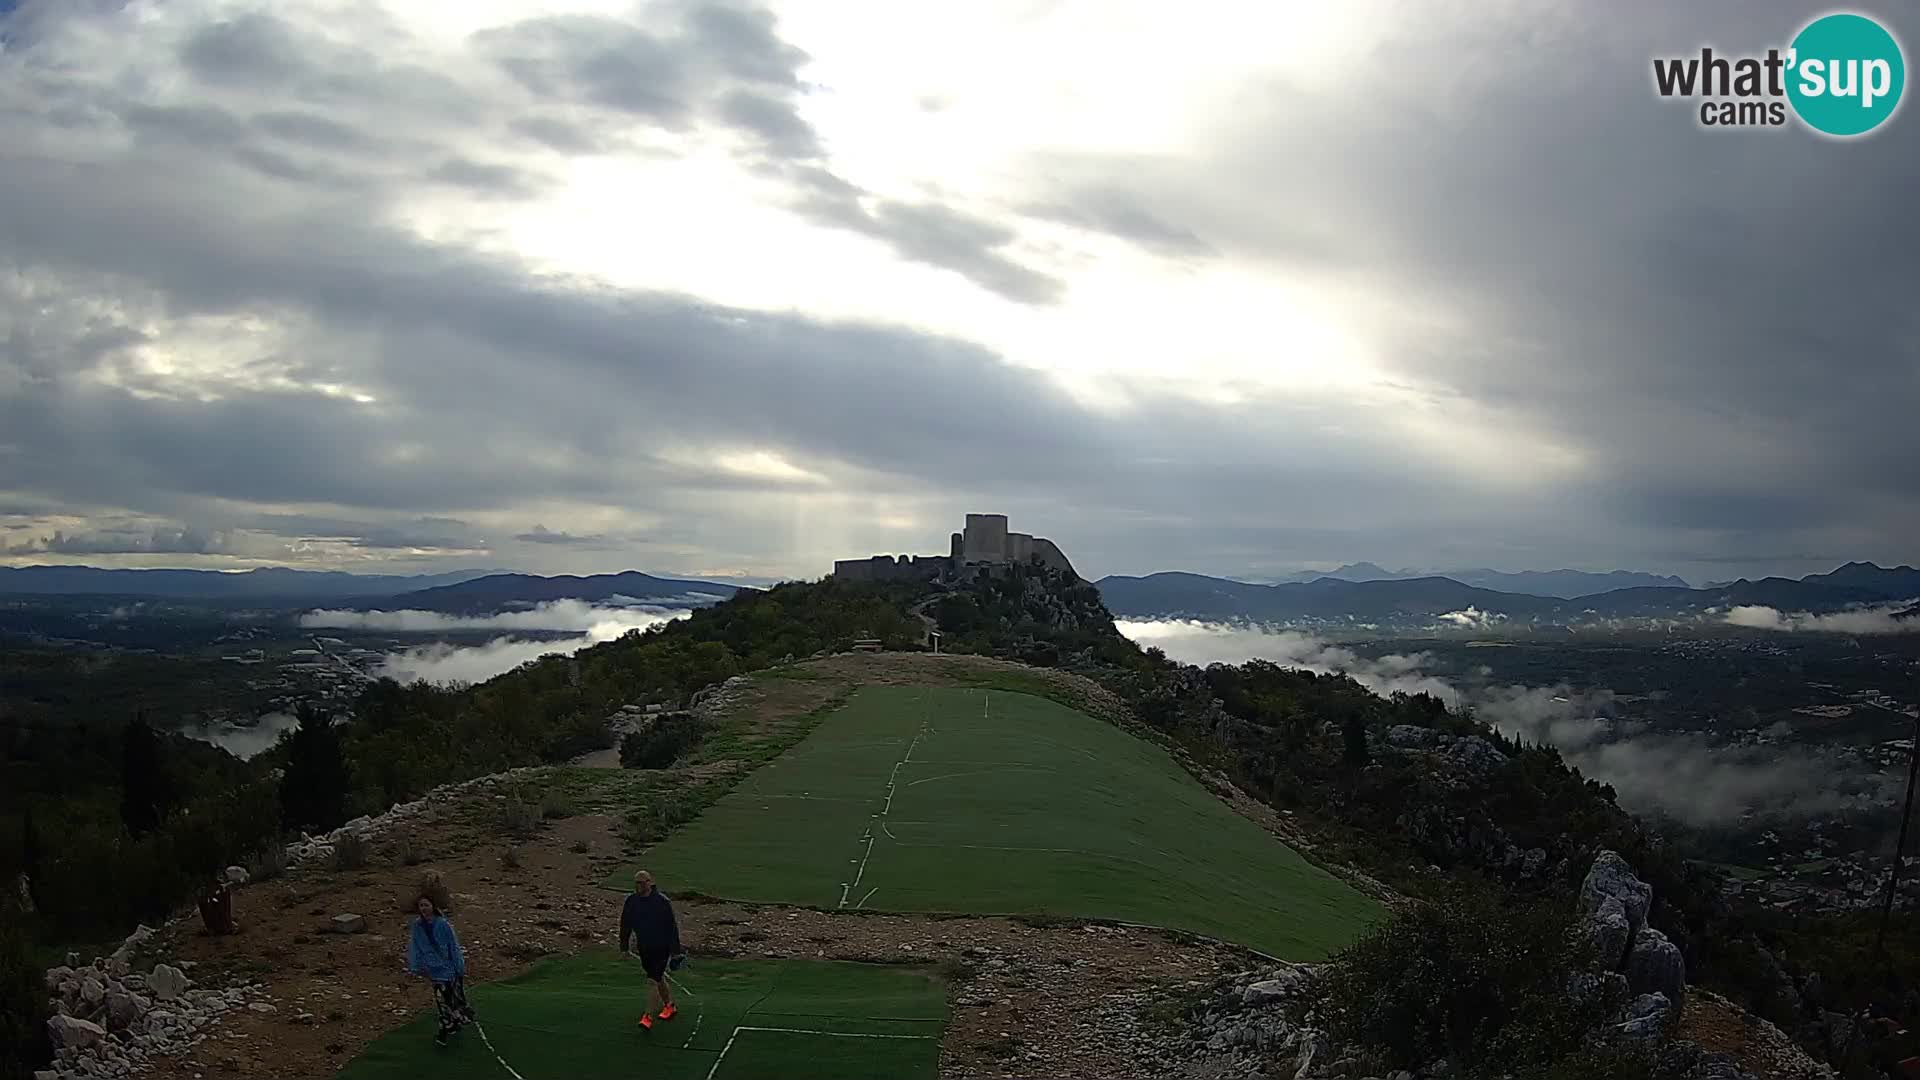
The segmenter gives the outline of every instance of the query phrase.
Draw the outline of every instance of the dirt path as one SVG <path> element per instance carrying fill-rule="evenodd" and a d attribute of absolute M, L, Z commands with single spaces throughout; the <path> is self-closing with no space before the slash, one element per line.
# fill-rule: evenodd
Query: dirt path
<path fill-rule="evenodd" d="M 435 857 L 414 866 L 402 862 L 397 841 L 376 848 L 372 864 L 362 870 L 312 870 L 237 890 L 235 911 L 244 931 L 216 939 L 183 922 L 169 929 L 169 947 L 200 983 L 265 982 L 276 1011 L 241 1013 L 224 1022 L 200 1048 L 157 1067 L 152 1075 L 175 1080 L 224 1075 L 326 1080 L 376 1037 L 430 1007 L 424 983 L 402 973 L 408 904 L 425 872 L 439 873 L 454 895 L 454 914 L 476 983 L 511 977 L 546 955 L 616 944 L 620 895 L 595 884 L 626 860 L 611 816 L 589 814 L 558 820 L 524 844 L 485 834 L 485 806 L 452 804 L 444 815 L 409 832 L 410 841 Z M 677 905 L 692 955 L 792 957 L 937 964 L 951 980 L 954 1014 L 942 1050 L 942 1076 L 959 1078 L 1037 1075 L 1096 1078 L 1165 1075 L 1127 1036 L 1142 991 L 1205 979 L 1250 963 L 1242 951 L 1223 946 L 1182 944 L 1159 932 L 1087 926 L 1034 926 L 1006 919 L 832 913 L 800 909 L 684 901 Z M 347 936 L 324 931 L 330 917 L 343 912 L 366 916 L 368 930 Z M 510 847 L 518 867 L 502 864 Z"/>

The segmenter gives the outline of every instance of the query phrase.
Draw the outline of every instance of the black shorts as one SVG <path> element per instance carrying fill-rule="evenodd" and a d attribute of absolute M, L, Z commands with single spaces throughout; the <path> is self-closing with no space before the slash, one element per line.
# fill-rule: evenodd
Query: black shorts
<path fill-rule="evenodd" d="M 663 979 L 670 959 L 670 951 L 664 948 L 658 949 L 642 948 L 638 950 L 639 958 L 648 977 L 656 981 Z"/>

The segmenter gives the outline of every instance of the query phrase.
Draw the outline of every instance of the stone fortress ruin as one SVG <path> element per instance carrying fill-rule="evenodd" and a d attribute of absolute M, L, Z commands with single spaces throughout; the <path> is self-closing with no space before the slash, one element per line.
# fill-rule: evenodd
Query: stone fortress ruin
<path fill-rule="evenodd" d="M 877 555 L 863 559 L 836 560 L 832 577 L 839 580 L 868 582 L 933 580 L 941 577 L 962 578 L 1004 573 L 1013 566 L 1036 563 L 1072 574 L 1076 572 L 1067 558 L 1053 541 L 1023 533 L 1009 532 L 1005 514 L 966 514 L 964 531 L 951 533 L 949 554 L 943 556 Z"/>

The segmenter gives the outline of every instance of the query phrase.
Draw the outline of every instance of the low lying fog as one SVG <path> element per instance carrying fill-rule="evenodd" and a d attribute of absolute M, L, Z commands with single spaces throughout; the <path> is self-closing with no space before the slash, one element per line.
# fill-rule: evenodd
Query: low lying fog
<path fill-rule="evenodd" d="M 572 653 L 583 647 L 688 616 L 690 610 L 638 604 L 618 606 L 562 599 L 540 604 L 530 609 L 478 617 L 458 616 L 419 610 L 374 611 L 316 610 L 300 617 L 303 628 L 420 633 L 498 629 L 506 631 L 577 631 L 577 636 L 548 640 L 533 640 L 504 634 L 476 647 L 435 642 L 391 653 L 375 673 L 406 683 L 421 681 L 444 684 L 483 682 L 540 656 Z"/>
<path fill-rule="evenodd" d="M 1654 733 L 1641 723 L 1615 718 L 1611 690 L 1577 692 L 1564 685 L 1546 687 L 1496 684 L 1486 681 L 1484 668 L 1469 678 L 1446 678 L 1426 672 L 1434 660 L 1426 653 L 1369 658 L 1301 632 L 1181 620 L 1121 621 L 1117 624 L 1122 633 L 1143 646 L 1157 646 L 1174 660 L 1201 665 L 1258 659 L 1322 673 L 1344 673 L 1383 697 L 1396 691 L 1433 694 L 1452 706 L 1471 706 L 1478 717 L 1511 736 L 1556 746 L 1566 761 L 1587 776 L 1613 785 L 1623 805 L 1640 812 L 1660 812 L 1693 826 L 1732 822 L 1751 808 L 1813 815 L 1841 804 L 1840 781 L 1846 768 L 1837 756 L 1799 745 L 1790 750 L 1718 747 L 1695 735 Z M 1858 784 L 1878 784 L 1881 779 L 1860 773 Z"/>

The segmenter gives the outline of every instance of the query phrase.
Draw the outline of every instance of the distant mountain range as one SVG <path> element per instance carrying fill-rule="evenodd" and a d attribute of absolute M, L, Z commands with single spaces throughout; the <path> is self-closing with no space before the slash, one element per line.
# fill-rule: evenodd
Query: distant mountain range
<path fill-rule="evenodd" d="M 1262 585 L 1186 573 L 1162 573 L 1139 577 L 1111 576 L 1096 582 L 1110 610 L 1119 616 L 1271 620 L 1299 619 L 1366 622 L 1446 619 L 1470 626 L 1491 615 L 1511 621 L 1569 624 L 1614 618 L 1690 618 L 1734 606 L 1757 605 L 1788 611 L 1831 612 L 1853 606 L 1920 597 L 1920 572 L 1910 567 L 1882 568 L 1866 563 L 1852 563 L 1832 573 L 1795 580 L 1773 577 L 1701 589 L 1678 586 L 1641 586 L 1612 589 L 1569 598 L 1483 588 L 1443 576 L 1349 581 L 1326 576 L 1309 581 Z"/>
<path fill-rule="evenodd" d="M 387 606 L 461 614 L 497 611 L 509 607 L 565 599 L 593 602 L 634 602 L 672 606 L 705 606 L 729 598 L 741 587 L 705 581 L 661 578 L 635 571 L 588 576 L 543 576 L 519 574 L 497 574 L 392 596 Z"/>
<path fill-rule="evenodd" d="M 262 568 L 239 572 L 180 569 L 110 569 L 73 565 L 0 567 L 0 594 L 61 595 L 87 594 L 178 599 L 337 599 L 391 596 L 485 577 L 498 571 L 474 569 L 418 576 L 360 575 L 341 572 Z"/>
<path fill-rule="evenodd" d="M 1304 571 L 1276 579 L 1274 583 L 1307 583 L 1325 578 L 1354 582 L 1442 577 L 1467 585 L 1496 591 L 1567 599 L 1631 587 L 1666 587 L 1689 588 L 1689 583 L 1678 577 L 1620 570 L 1598 573 L 1564 569 L 1549 571 L 1502 572 L 1484 568 L 1434 571 L 1388 571 L 1369 561 L 1345 565 L 1326 573 Z"/>

